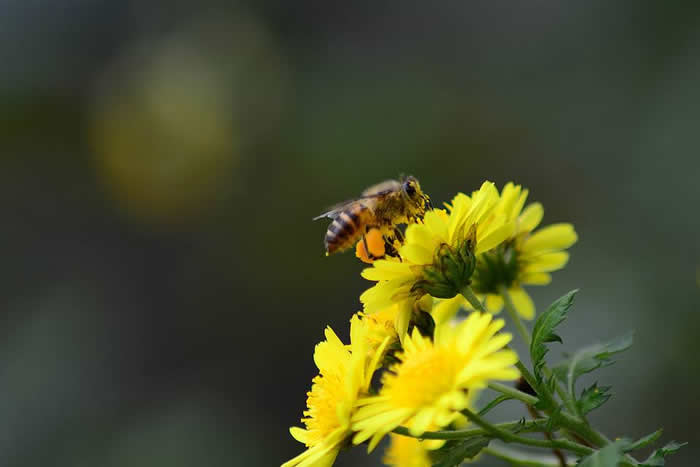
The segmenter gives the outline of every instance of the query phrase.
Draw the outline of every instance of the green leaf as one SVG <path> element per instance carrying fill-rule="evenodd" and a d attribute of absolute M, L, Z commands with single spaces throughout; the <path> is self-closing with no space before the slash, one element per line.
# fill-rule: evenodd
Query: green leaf
<path fill-rule="evenodd" d="M 573 377 L 574 381 L 580 376 L 602 367 L 608 366 L 614 363 L 612 360 L 612 356 L 630 348 L 633 342 L 634 333 L 630 332 L 607 343 L 597 344 L 583 349 L 575 353 L 569 364 L 567 375 L 567 379 Z"/>
<path fill-rule="evenodd" d="M 663 433 L 663 428 L 656 431 L 639 439 L 626 448 L 626 452 L 630 452 L 639 449 L 643 448 L 655 442 Z"/>
<path fill-rule="evenodd" d="M 463 440 L 448 441 L 444 446 L 437 450 L 429 452 L 434 467 L 454 467 L 458 466 L 466 459 L 471 459 L 489 444 L 490 438 L 482 436 L 477 436 Z"/>
<path fill-rule="evenodd" d="M 612 396 L 607 392 L 612 388 L 609 386 L 604 386 L 598 387 L 596 382 L 588 388 L 584 389 L 578 401 L 577 402 L 580 413 L 584 415 L 597 408 L 603 405 Z"/>
<path fill-rule="evenodd" d="M 544 358 L 549 349 L 544 344 L 554 342 L 562 342 L 562 340 L 558 335 L 554 333 L 554 329 L 566 318 L 566 315 L 573 302 L 574 297 L 578 290 L 573 290 L 563 296 L 550 305 L 548 309 L 537 318 L 533 330 L 530 352 L 536 377 L 541 381 L 541 371 L 545 363 Z"/>
<path fill-rule="evenodd" d="M 663 447 L 656 450 L 649 456 L 646 460 L 639 464 L 642 467 L 657 467 L 665 465 L 665 456 L 676 453 L 680 448 L 684 446 L 689 443 L 678 443 L 674 441 L 671 441 Z"/>
<path fill-rule="evenodd" d="M 554 376 L 562 382 L 566 383 L 567 379 L 568 367 L 570 360 L 570 355 L 565 353 L 565 359 L 552 368 L 552 372 Z"/>
<path fill-rule="evenodd" d="M 616 467 L 624 458 L 624 452 L 625 448 L 629 443 L 629 441 L 622 439 L 608 445 L 584 458 L 579 462 L 578 467 Z"/>
<path fill-rule="evenodd" d="M 627 349 L 632 345 L 633 339 L 633 331 L 607 343 L 593 345 L 578 351 L 569 359 L 557 365 L 554 370 L 554 374 L 565 381 L 569 390 L 570 397 L 576 401 L 575 384 L 578 378 L 582 375 L 603 367 L 613 364 L 612 356 Z M 565 372 L 566 376 L 562 376 Z"/>
<path fill-rule="evenodd" d="M 501 395 L 490 402 L 483 408 L 479 411 L 478 416 L 482 416 L 486 414 L 495 407 L 505 401 L 513 399 L 513 397 L 505 395 Z"/>

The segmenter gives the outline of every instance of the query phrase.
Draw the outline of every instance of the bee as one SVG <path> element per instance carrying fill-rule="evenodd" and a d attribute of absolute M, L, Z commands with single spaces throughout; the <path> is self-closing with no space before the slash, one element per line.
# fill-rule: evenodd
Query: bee
<path fill-rule="evenodd" d="M 407 176 L 397 180 L 386 180 L 363 191 L 360 197 L 339 204 L 333 207 L 328 211 L 314 218 L 316 220 L 326 217 L 333 220 L 329 226 L 325 236 L 324 243 L 327 255 L 346 250 L 352 247 L 360 240 L 364 241 L 365 251 L 369 251 L 365 235 L 373 228 L 380 230 L 390 253 L 396 251 L 393 247 L 395 239 L 403 240 L 403 236 L 397 225 L 411 223 L 421 219 L 425 213 L 426 209 L 432 208 L 428 195 L 422 192 L 418 181 L 415 177 Z"/>

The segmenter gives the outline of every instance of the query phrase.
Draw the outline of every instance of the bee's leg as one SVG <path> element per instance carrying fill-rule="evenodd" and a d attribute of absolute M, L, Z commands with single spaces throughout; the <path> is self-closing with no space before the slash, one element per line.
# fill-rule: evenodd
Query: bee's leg
<path fill-rule="evenodd" d="M 393 235 L 387 236 L 389 235 L 384 236 L 385 249 L 386 255 L 398 258 L 400 262 L 401 259 L 395 246 L 395 241 L 400 233 L 396 227 L 393 231 Z"/>
<path fill-rule="evenodd" d="M 405 238 L 403 232 L 397 227 L 395 227 L 394 230 L 394 234 L 397 240 L 399 240 L 399 242 L 403 244 L 405 240 Z"/>
<path fill-rule="evenodd" d="M 398 254 L 398 252 L 394 246 L 393 242 L 393 238 L 389 237 L 390 238 L 385 238 L 385 251 L 386 251 L 385 255 L 391 256 L 399 258 L 400 261 L 401 259 Z"/>

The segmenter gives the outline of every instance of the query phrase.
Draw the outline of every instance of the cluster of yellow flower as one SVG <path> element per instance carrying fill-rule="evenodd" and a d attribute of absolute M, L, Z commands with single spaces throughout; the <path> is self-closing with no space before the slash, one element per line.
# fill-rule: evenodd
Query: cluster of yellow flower
<path fill-rule="evenodd" d="M 430 209 L 421 220 L 408 226 L 397 256 L 377 260 L 361 273 L 363 277 L 376 283 L 360 296 L 364 309 L 350 319 L 350 344 L 344 344 L 330 328 L 326 329 L 325 340 L 316 346 L 313 358 L 320 372 L 314 379 L 302 421 L 306 428 L 292 427 L 290 431 L 293 437 L 307 446 L 307 450 L 282 466 L 331 466 L 341 448 L 367 442 L 369 452 L 389 433 L 392 441 L 383 460 L 390 466 L 430 466 L 429 452 L 442 446 L 443 440 L 421 440 L 390 433 L 404 425 L 412 436 L 448 427 L 461 427 L 469 423 L 461 411 L 472 408 L 481 390 L 494 380 L 508 381 L 518 379 L 517 354 L 506 347 L 512 335 L 501 331 L 505 321 L 491 317 L 504 306 L 503 296 L 511 300 L 523 318 L 532 319 L 535 314 L 534 305 L 522 286 L 528 284 L 547 284 L 551 279 L 549 272 L 562 268 L 569 258 L 565 250 L 577 241 L 577 236 L 571 224 L 556 224 L 534 231 L 542 220 L 543 208 L 538 202 L 525 206 L 528 191 L 509 182 L 500 193 L 493 183 L 487 182 L 469 196 L 460 192 L 444 209 Z M 457 319 L 460 309 L 469 312 L 465 319 Z M 374 378 L 379 384 L 373 385 L 373 376 L 382 370 L 381 377 Z"/>

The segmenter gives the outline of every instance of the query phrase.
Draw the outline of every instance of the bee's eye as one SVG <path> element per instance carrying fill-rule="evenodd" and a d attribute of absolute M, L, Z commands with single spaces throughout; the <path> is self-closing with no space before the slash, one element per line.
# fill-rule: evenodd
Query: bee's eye
<path fill-rule="evenodd" d="M 408 182 L 407 181 L 404 185 L 404 189 L 406 193 L 408 196 L 412 196 L 414 195 L 416 191 L 415 187 L 412 183 Z"/>

